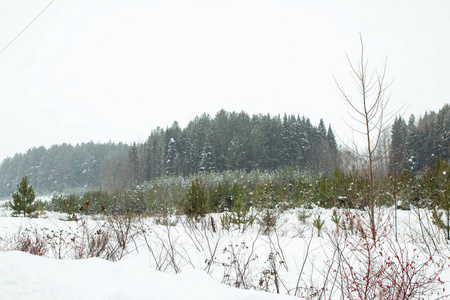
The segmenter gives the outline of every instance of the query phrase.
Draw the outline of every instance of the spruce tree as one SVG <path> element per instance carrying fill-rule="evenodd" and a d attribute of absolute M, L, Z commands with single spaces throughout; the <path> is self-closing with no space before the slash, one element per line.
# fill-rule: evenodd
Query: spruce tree
<path fill-rule="evenodd" d="M 200 172 L 205 172 L 214 171 L 215 169 L 215 163 L 212 152 L 212 148 L 207 139 L 203 148 L 201 155 L 201 159 L 199 169 Z"/>
<path fill-rule="evenodd" d="M 406 146 L 406 162 L 409 167 L 410 171 L 414 172 L 415 171 L 417 170 L 418 152 L 418 145 L 419 141 L 418 136 L 416 124 L 414 115 L 411 115 L 409 119 L 407 127 Z"/>
<path fill-rule="evenodd" d="M 178 156 L 177 149 L 176 140 L 175 142 L 174 138 L 170 138 L 170 140 L 167 147 L 167 152 L 165 166 L 167 176 L 168 175 L 177 175 L 177 166 L 179 158 Z"/>
<path fill-rule="evenodd" d="M 407 148 L 406 150 L 407 142 L 407 134 L 408 129 L 406 123 L 404 119 L 398 116 L 395 120 L 391 130 L 390 160 L 389 161 L 389 172 L 396 175 L 400 175 L 403 169 L 407 162 Z"/>
<path fill-rule="evenodd" d="M 26 176 L 22 178 L 22 181 L 17 186 L 17 191 L 13 192 L 12 195 L 13 201 L 9 203 L 10 207 L 14 210 L 14 214 L 19 214 L 23 211 L 24 218 L 28 214 L 29 214 L 36 210 L 36 208 L 34 205 L 35 196 L 35 192 L 33 189 L 32 185 L 30 185 L 27 176 Z"/>

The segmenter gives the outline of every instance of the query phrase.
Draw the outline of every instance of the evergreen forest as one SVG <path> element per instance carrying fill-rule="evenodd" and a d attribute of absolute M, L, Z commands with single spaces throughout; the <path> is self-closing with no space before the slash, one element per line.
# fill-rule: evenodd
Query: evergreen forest
<path fill-rule="evenodd" d="M 49 148 L 39 147 L 3 160 L 0 166 L 0 196 L 10 196 L 22 178 L 26 175 L 38 194 L 67 193 L 83 194 L 89 191 L 118 192 L 153 181 L 168 177 L 190 178 L 200 174 L 220 173 L 237 171 L 247 173 L 256 171 L 269 173 L 288 168 L 309 177 L 332 177 L 336 170 L 351 172 L 351 166 L 357 165 L 357 161 L 350 152 L 338 146 L 335 135 L 330 125 L 326 126 L 322 119 L 317 126 L 312 124 L 309 118 L 292 115 L 277 116 L 263 115 L 250 115 L 244 112 L 228 112 L 222 109 L 214 117 L 204 114 L 191 121 L 183 128 L 175 121 L 170 127 L 153 129 L 145 142 L 128 145 L 121 143 L 84 143 L 73 146 L 68 144 L 56 145 Z M 439 158 L 447 162 L 450 158 L 450 107 L 447 103 L 437 112 L 430 111 L 417 118 L 413 114 L 407 121 L 399 115 L 395 120 L 389 135 L 384 142 L 387 146 L 387 151 L 378 153 L 378 169 L 398 177 L 406 170 L 413 174 L 433 165 Z"/>

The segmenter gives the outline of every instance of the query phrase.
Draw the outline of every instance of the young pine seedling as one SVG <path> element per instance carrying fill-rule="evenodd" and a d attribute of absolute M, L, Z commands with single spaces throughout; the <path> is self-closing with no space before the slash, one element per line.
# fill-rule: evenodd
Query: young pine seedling
<path fill-rule="evenodd" d="M 341 217 L 341 215 L 338 215 L 336 208 L 335 210 L 334 208 L 333 213 L 331 217 L 331 221 L 336 225 L 336 233 L 339 233 L 339 228 Z"/>
<path fill-rule="evenodd" d="M 318 237 L 320 237 L 322 228 L 323 228 L 324 224 L 325 221 L 323 219 L 322 221 L 319 214 L 318 216 L 313 222 L 313 226 L 317 229 L 318 235 Z"/>

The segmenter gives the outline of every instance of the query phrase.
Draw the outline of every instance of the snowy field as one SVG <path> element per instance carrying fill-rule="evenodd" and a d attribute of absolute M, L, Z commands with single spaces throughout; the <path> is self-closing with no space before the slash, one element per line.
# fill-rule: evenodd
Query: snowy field
<path fill-rule="evenodd" d="M 275 212 L 276 225 L 268 229 L 256 221 L 251 225 L 229 224 L 223 214 L 209 215 L 199 222 L 189 222 L 182 216 L 143 218 L 107 218 L 103 216 L 80 216 L 77 221 L 66 221 L 68 215 L 48 212 L 45 217 L 34 219 L 10 216 L 11 212 L 0 202 L 0 299 L 259 299 L 336 299 L 349 298 L 368 277 L 373 281 L 371 297 L 387 299 L 394 289 L 398 290 L 409 278 L 416 294 L 425 299 L 441 299 L 450 289 L 449 248 L 443 233 L 437 230 L 425 210 L 397 211 L 397 218 L 393 208 L 381 208 L 377 215 L 379 227 L 376 244 L 365 233 L 366 215 L 360 211 L 340 211 L 339 229 L 332 220 L 333 211 L 319 208 Z M 319 236 L 317 226 L 312 225 L 319 215 L 324 224 Z M 371 272 L 366 274 L 368 257 Z M 40 254 L 33 255 L 24 251 Z"/>

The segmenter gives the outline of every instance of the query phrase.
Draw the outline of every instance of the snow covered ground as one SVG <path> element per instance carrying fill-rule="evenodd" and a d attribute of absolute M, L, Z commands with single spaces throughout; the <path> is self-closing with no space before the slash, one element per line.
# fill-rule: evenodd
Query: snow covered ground
<path fill-rule="evenodd" d="M 288 299 L 286 296 L 282 297 L 263 292 L 236 289 L 219 283 L 203 272 L 198 270 L 187 270 L 177 275 L 162 273 L 151 268 L 143 256 L 131 255 L 118 262 L 111 262 L 97 258 L 92 258 L 84 260 L 58 260 L 37 256 L 22 252 L 14 251 L 0 253 L 0 299 L 111 299 L 220 299 L 253 299 L 257 300 Z"/>
<path fill-rule="evenodd" d="M 0 249 L 9 251 L 0 251 L 0 299 L 233 299 L 290 299 L 294 297 L 305 299 L 341 299 L 342 277 L 338 277 L 339 262 L 335 245 L 339 242 L 347 253 L 352 253 L 342 230 L 338 233 L 331 219 L 333 211 L 317 208 L 307 211 L 311 215 L 304 224 L 298 220 L 298 210 L 290 210 L 278 215 L 276 230 L 268 234 L 261 234 L 261 227 L 256 223 L 243 230 L 234 225 L 229 229 L 223 227 L 223 215 L 216 214 L 206 217 L 204 223 L 190 224 L 182 217 L 168 219 L 170 227 L 165 220 L 151 218 L 136 220 L 124 227 L 123 219 L 110 224 L 103 218 L 82 217 L 77 221 L 65 221 L 66 215 L 48 212 L 46 218 L 35 219 L 10 217 L 10 212 L 2 206 L 0 210 Z M 433 251 L 433 262 L 427 270 L 430 275 L 438 269 L 440 283 L 425 297 L 431 299 L 441 298 L 443 289 L 450 290 L 450 274 L 448 266 L 449 250 L 444 238 L 432 225 L 425 212 L 421 212 L 421 223 L 414 211 L 398 211 L 397 232 L 400 247 L 417 256 L 417 265 L 429 259 L 429 244 L 420 224 L 427 225 L 440 252 Z M 99 244 L 108 234 L 110 249 L 118 239 L 117 232 L 126 227 L 133 229 L 126 239 L 127 243 L 120 255 L 110 256 L 107 251 L 90 252 L 94 237 Z M 44 257 L 18 251 L 11 251 L 15 242 L 26 236 L 37 237 L 46 242 Z M 386 241 L 394 241 L 395 230 L 389 226 L 393 224 L 394 209 L 383 208 L 380 221 L 388 231 Z M 312 223 L 319 215 L 325 221 L 320 238 Z M 362 239 L 356 234 L 351 241 L 357 242 Z M 394 249 L 383 245 L 386 254 Z M 355 212 L 358 218 L 365 218 Z M 442 272 L 440 266 L 445 262 Z"/>

